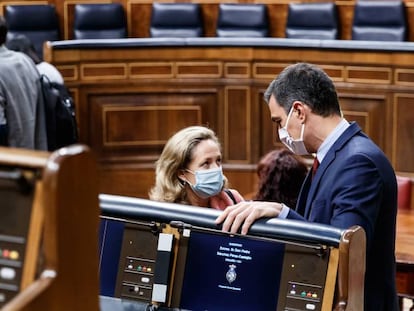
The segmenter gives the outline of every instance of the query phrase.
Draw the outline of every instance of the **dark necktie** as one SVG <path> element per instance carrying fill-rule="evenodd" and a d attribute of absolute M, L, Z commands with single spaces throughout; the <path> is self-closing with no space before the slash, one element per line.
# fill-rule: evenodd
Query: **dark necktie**
<path fill-rule="evenodd" d="M 317 158 L 318 157 L 315 157 L 312 168 L 312 179 L 313 179 L 319 166 L 319 162 Z"/>

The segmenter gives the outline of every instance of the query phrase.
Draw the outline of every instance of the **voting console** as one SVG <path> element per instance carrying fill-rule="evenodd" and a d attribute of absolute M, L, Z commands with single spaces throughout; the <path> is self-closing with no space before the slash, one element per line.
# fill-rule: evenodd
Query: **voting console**
<path fill-rule="evenodd" d="M 363 310 L 363 295 L 365 251 L 365 235 L 361 227 L 353 227 L 347 230 L 342 230 L 329 226 L 289 220 L 272 219 L 255 222 L 248 235 L 223 233 L 213 220 L 220 214 L 215 210 L 183 205 L 157 202 L 129 197 L 106 195 L 100 194 L 101 215 L 100 270 L 102 299 L 125 301 L 134 301 L 136 306 L 141 305 L 143 310 L 150 308 L 168 310 L 239 310 L 276 310 L 280 311 L 307 310 Z"/>
<path fill-rule="evenodd" d="M 98 235 L 99 209 L 97 187 L 97 170 L 94 158 L 88 147 L 81 145 L 74 145 L 69 147 L 60 149 L 52 153 L 20 149 L 0 148 L 0 206 L 1 213 L 0 222 L 0 308 L 5 311 L 18 310 L 99 310 L 99 279 L 97 274 L 98 258 Z"/>

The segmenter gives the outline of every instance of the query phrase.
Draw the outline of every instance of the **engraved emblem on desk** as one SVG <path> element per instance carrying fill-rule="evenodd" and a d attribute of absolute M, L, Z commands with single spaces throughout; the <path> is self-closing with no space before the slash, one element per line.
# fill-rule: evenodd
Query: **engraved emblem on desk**
<path fill-rule="evenodd" d="M 232 265 L 234 264 L 230 265 L 229 264 L 229 269 L 226 274 L 226 278 L 229 283 L 230 284 L 236 280 L 237 276 L 237 274 L 235 270 L 236 269 L 236 265 Z"/>

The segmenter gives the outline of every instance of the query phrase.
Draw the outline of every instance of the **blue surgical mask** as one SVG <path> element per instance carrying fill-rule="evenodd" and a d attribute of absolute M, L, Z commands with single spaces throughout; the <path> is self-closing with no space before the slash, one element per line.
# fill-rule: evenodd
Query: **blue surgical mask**
<path fill-rule="evenodd" d="M 305 124 L 302 124 L 300 139 L 293 139 L 290 135 L 287 130 L 288 123 L 292 114 L 293 110 L 293 107 L 292 107 L 287 117 L 286 123 L 284 127 L 280 128 L 278 131 L 280 141 L 290 150 L 294 153 L 298 155 L 305 155 L 309 153 L 306 149 L 303 139 L 304 129 Z"/>
<path fill-rule="evenodd" d="M 189 184 L 194 192 L 201 198 L 208 198 L 218 194 L 222 191 L 224 183 L 224 177 L 222 171 L 222 166 L 213 169 L 203 170 L 198 170 L 194 172 L 187 170 L 195 175 L 195 183 L 193 186 L 190 182 Z"/>

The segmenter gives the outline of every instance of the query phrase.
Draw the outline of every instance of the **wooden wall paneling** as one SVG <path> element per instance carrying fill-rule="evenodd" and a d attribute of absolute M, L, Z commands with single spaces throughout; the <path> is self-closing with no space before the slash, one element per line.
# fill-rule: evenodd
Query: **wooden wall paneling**
<path fill-rule="evenodd" d="M 250 152 L 251 144 L 250 128 L 251 114 L 250 87 L 246 86 L 225 86 L 224 97 L 225 95 L 224 106 L 225 134 L 223 143 L 225 146 L 225 161 L 231 163 L 237 162 L 244 163 L 251 163 L 251 156 Z"/>
<path fill-rule="evenodd" d="M 250 115 L 250 128 L 247 130 L 250 131 L 251 142 L 250 145 L 251 163 L 255 165 L 258 161 L 261 153 L 261 149 L 263 145 L 263 137 L 261 134 L 263 130 L 263 122 L 270 123 L 270 117 L 268 111 L 267 105 L 263 98 L 263 94 L 266 89 L 267 85 L 257 84 L 259 85 L 252 85 L 250 93 L 251 100 Z M 262 121 L 262 110 L 266 110 L 268 114 L 266 119 Z"/>
<path fill-rule="evenodd" d="M 396 170 L 402 172 L 414 172 L 414 163 L 413 158 L 414 150 L 414 146 L 412 142 L 414 142 L 414 114 L 412 113 L 414 109 L 414 94 L 406 94 L 396 93 L 394 96 L 393 114 L 394 116 L 392 132 L 393 134 L 393 146 L 392 161 Z"/>
<path fill-rule="evenodd" d="M 101 189 L 101 193 L 131 196 L 133 197 L 148 198 L 148 193 L 150 189 L 154 184 L 155 180 L 155 160 L 149 164 L 144 166 L 130 165 L 117 166 L 105 165 L 101 165 L 99 173 L 99 177 Z"/>
<path fill-rule="evenodd" d="M 127 9 L 128 27 L 129 33 L 129 37 L 149 37 L 150 24 L 151 16 L 152 5 L 152 1 L 142 1 L 128 0 Z"/>
<path fill-rule="evenodd" d="M 408 33 L 407 40 L 410 41 L 414 41 L 414 2 L 412 1 L 405 1 L 407 17 L 408 29 Z"/>
<path fill-rule="evenodd" d="M 267 62 L 254 62 L 252 72 L 253 70 L 253 77 L 257 79 L 265 79 L 263 80 L 270 82 L 287 66 L 291 64 L 289 63 Z"/>
<path fill-rule="evenodd" d="M 129 63 L 129 69 L 128 76 L 133 79 L 139 79 L 160 78 L 173 78 L 175 75 L 176 67 L 174 62 L 137 62 L 135 63 Z"/>
<path fill-rule="evenodd" d="M 352 38 L 352 26 L 354 14 L 354 1 L 336 1 L 338 11 L 339 23 L 339 39 L 344 40 L 351 40 Z"/>
<path fill-rule="evenodd" d="M 270 37 L 277 37 L 282 38 L 286 37 L 286 27 L 288 7 L 288 3 L 279 3 L 272 1 L 267 4 L 268 11 L 269 25 L 269 29 Z"/>
<path fill-rule="evenodd" d="M 397 68 L 396 70 L 395 68 L 394 79 L 396 85 L 411 86 L 411 87 L 414 86 L 414 69 L 407 69 Z"/>
<path fill-rule="evenodd" d="M 202 11 L 202 15 L 204 28 L 204 36 L 207 37 L 216 37 L 216 26 L 218 18 L 218 3 L 212 3 L 200 2 L 201 7 Z"/>
<path fill-rule="evenodd" d="M 67 82 L 75 81 L 79 79 L 79 71 L 77 66 L 75 65 L 63 65 L 61 66 L 57 66 L 57 68 L 64 78 L 64 81 Z"/>
<path fill-rule="evenodd" d="M 108 80 L 123 79 L 127 78 L 127 64 L 123 63 L 90 63 L 86 64 L 80 64 L 80 70 L 81 80 L 86 81 Z"/>
<path fill-rule="evenodd" d="M 224 74 L 223 72 L 224 77 L 233 78 L 250 78 L 251 76 L 251 67 L 249 62 L 228 62 L 224 63 Z"/>
<path fill-rule="evenodd" d="M 189 61 L 184 62 L 176 62 L 176 77 L 179 78 L 221 78 L 223 74 L 223 63 L 221 62 Z"/>
<path fill-rule="evenodd" d="M 356 121 L 367 135 L 385 152 L 387 143 L 385 140 L 385 128 L 387 112 L 387 99 L 386 94 L 370 94 L 368 90 L 365 90 L 365 94 L 362 92 L 356 92 L 354 90 L 344 93 L 339 90 L 339 99 L 343 112 L 345 118 L 349 121 Z M 392 155 L 388 154 L 389 158 Z"/>
<path fill-rule="evenodd" d="M 270 112 L 266 102 L 264 102 L 263 97 L 264 92 L 266 88 L 264 87 L 257 93 L 257 97 L 256 102 L 259 103 L 257 108 L 259 113 L 256 121 L 251 125 L 259 129 L 257 136 L 253 136 L 253 142 L 258 148 L 258 152 L 255 159 L 254 163 L 258 163 L 261 156 L 274 149 L 281 145 L 278 136 L 277 130 L 275 124 L 271 120 Z"/>
<path fill-rule="evenodd" d="M 382 67 L 376 66 L 378 67 L 358 66 L 346 66 L 347 75 L 346 80 L 352 83 L 356 83 L 379 84 L 390 85 L 393 81 L 392 69 L 388 67 Z"/>
<path fill-rule="evenodd" d="M 216 131 L 217 125 L 216 117 L 218 113 L 215 109 L 218 95 L 216 89 L 200 89 L 163 91 L 162 88 L 142 89 L 134 88 L 127 89 L 108 89 L 106 94 L 92 92 L 88 93 L 87 103 L 90 111 L 88 123 L 90 126 L 89 130 L 92 134 L 88 142 L 100 155 L 103 161 L 130 161 L 131 156 L 135 157 L 134 161 L 151 158 L 157 158 L 168 138 L 181 128 L 191 125 L 207 124 Z"/>
<path fill-rule="evenodd" d="M 223 171 L 228 180 L 229 187 L 235 189 L 244 196 L 246 196 L 245 199 L 251 199 L 251 195 L 256 191 L 258 180 L 256 172 L 255 174 L 256 166 L 251 165 L 247 168 L 241 168 L 236 166 L 230 165 L 224 165 Z"/>

